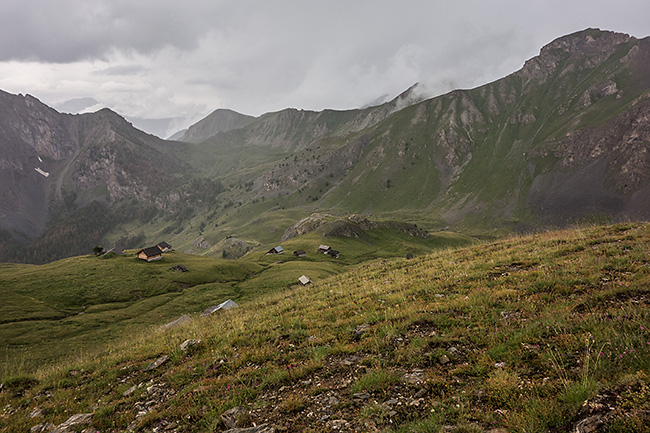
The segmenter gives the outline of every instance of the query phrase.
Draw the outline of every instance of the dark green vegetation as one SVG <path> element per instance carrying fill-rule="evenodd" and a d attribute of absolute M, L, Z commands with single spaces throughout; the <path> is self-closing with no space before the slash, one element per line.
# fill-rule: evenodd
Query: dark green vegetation
<path fill-rule="evenodd" d="M 415 86 L 384 105 L 357 110 L 316 112 L 288 109 L 254 118 L 219 109 L 189 130 L 184 142 L 163 141 L 140 132 L 109 110 L 81 116 L 60 115 L 32 98 L 0 94 L 0 118 L 10 146 L 1 155 L 19 150 L 20 172 L 0 173 L 5 190 L 0 205 L 0 229 L 0 261 L 44 262 L 68 255 L 89 253 L 94 245 L 138 247 L 164 238 L 181 251 L 231 259 L 279 240 L 289 226 L 317 211 L 343 218 L 352 213 L 418 224 L 431 232 L 446 228 L 472 235 L 499 235 L 568 226 L 577 222 L 613 222 L 650 219 L 650 80 L 650 37 L 641 40 L 622 34 L 589 29 L 554 40 L 512 75 L 475 89 L 455 91 L 425 100 Z M 51 174 L 45 178 L 33 170 L 36 165 Z M 28 141 L 20 131 L 31 130 Z"/>
<path fill-rule="evenodd" d="M 292 431 L 331 431 L 335 426 L 350 431 L 436 432 L 480 432 L 499 427 L 511 432 L 567 431 L 592 416 L 609 432 L 637 432 L 649 430 L 650 390 L 650 252 L 650 224 L 632 223 L 544 233 L 436 252 L 410 260 L 400 258 L 371 260 L 305 287 L 295 287 L 244 301 L 239 308 L 195 320 L 182 328 L 154 331 L 34 372 L 5 378 L 0 397 L 2 431 L 26 431 L 43 421 L 59 425 L 75 413 L 92 413 L 89 426 L 100 431 L 149 431 L 164 428 L 180 432 L 224 431 L 220 415 L 236 405 L 246 410 L 238 419 L 243 426 L 266 423 Z M 147 372 L 143 369 L 162 354 L 170 357 L 161 367 Z M 184 353 L 178 345 L 191 337 L 202 342 Z M 40 416 L 28 417 L 38 407 Z M 168 270 L 161 265 L 160 276 Z"/>
<path fill-rule="evenodd" d="M 284 255 L 264 255 L 275 243 L 240 260 L 227 260 L 174 252 L 165 253 L 160 261 L 148 262 L 135 258 L 135 249 L 124 256 L 117 255 L 73 257 L 42 265 L 0 264 L 0 372 L 4 375 L 33 370 L 49 363 L 88 352 L 126 334 L 144 332 L 150 326 L 158 326 L 171 321 L 186 313 L 196 313 L 230 298 L 239 303 L 295 285 L 301 275 L 306 274 L 314 281 L 343 272 L 348 266 L 380 257 L 394 257 L 409 254 L 420 255 L 438 249 L 469 244 L 472 239 L 451 233 L 441 233 L 423 238 L 385 228 L 367 231 L 358 238 L 324 238 L 318 233 L 310 233 L 282 243 L 286 251 Z M 338 260 L 315 252 L 318 246 L 325 242 L 342 253 Z M 304 249 L 308 255 L 303 258 L 294 257 L 293 250 Z M 176 263 L 185 266 L 189 272 L 178 272 L 171 269 Z"/>

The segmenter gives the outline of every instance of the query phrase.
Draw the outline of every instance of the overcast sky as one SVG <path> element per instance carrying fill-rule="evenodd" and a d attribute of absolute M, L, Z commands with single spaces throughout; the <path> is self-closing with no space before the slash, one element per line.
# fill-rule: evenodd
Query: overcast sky
<path fill-rule="evenodd" d="M 0 89 L 12 93 L 30 93 L 52 107 L 73 98 L 92 97 L 101 103 L 91 111 L 106 106 L 125 116 L 148 118 L 182 117 L 186 126 L 218 108 L 229 108 L 245 114 L 256 115 L 289 107 L 319 110 L 326 108 L 343 109 L 359 107 L 385 94 L 394 96 L 419 81 L 435 96 L 456 88 L 470 88 L 490 82 L 518 69 L 543 46 L 557 37 L 590 27 L 626 33 L 640 38 L 650 35 L 650 0 L 532 0 L 409 0 L 403 1 L 371 0 L 202 0 L 2 0 L 0 19 Z"/>

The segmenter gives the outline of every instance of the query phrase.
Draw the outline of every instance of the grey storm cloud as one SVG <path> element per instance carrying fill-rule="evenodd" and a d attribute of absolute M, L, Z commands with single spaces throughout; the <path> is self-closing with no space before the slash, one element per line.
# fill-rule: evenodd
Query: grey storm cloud
<path fill-rule="evenodd" d="M 134 64 L 125 65 L 113 66 L 98 70 L 92 73 L 95 75 L 114 76 L 121 76 L 128 75 L 132 76 L 146 73 L 149 69 L 140 65 Z"/>
<path fill-rule="evenodd" d="M 0 60 L 29 60 L 64 63 L 92 58 L 102 58 L 111 50 L 132 50 L 142 53 L 150 53 L 167 46 L 190 50 L 197 46 L 200 35 L 214 23 L 209 18 L 218 15 L 218 7 L 212 6 L 209 14 L 203 14 L 199 2 L 184 2 L 193 13 L 184 13 L 183 9 L 179 9 L 177 2 L 143 0 L 133 1 L 113 0 L 109 1 L 47 0 L 4 0 L 0 17 L 0 36 L 4 42 L 0 45 Z"/>
<path fill-rule="evenodd" d="M 289 107 L 311 109 L 359 107 L 386 93 L 394 96 L 419 81 L 433 96 L 460 87 L 475 87 L 516 71 L 545 44 L 558 37 L 589 27 L 625 32 L 641 38 L 650 34 L 650 1 L 641 0 L 576 0 L 569 2 L 562 0 L 459 0 L 452 2 L 424 0 L 353 0 L 310 1 L 306 0 L 128 0 L 3 0 L 0 16 L 0 89 L 16 93 L 31 93 L 47 102 L 61 103 L 78 97 L 91 97 L 123 114 L 146 118 L 182 116 L 193 121 L 219 107 L 256 115 Z"/>

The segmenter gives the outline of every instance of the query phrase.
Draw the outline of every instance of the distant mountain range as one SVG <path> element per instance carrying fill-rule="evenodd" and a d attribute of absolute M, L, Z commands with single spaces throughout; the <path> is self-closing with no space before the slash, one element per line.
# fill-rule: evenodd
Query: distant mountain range
<path fill-rule="evenodd" d="M 128 116 L 126 118 L 136 128 L 157 136 L 157 137 L 173 139 L 178 132 L 178 126 L 188 121 L 183 117 L 163 118 L 144 118 Z M 92 112 L 107 108 L 93 97 L 81 97 L 71 99 L 55 105 L 54 108 L 61 113 L 76 114 L 80 114 Z"/>
<path fill-rule="evenodd" d="M 220 255 L 235 238 L 249 247 L 278 241 L 288 226 L 316 211 L 337 214 L 356 213 L 420 223 L 429 229 L 452 228 L 465 231 L 526 230 L 598 220 L 648 219 L 650 215 L 650 38 L 638 39 L 623 34 L 590 29 L 556 39 L 516 72 L 488 85 L 426 99 L 416 85 L 391 101 L 355 110 L 318 112 L 290 109 L 253 117 L 220 108 L 170 142 L 142 132 L 110 109 L 82 115 L 61 114 L 30 96 L 0 94 L 0 230 L 0 260 L 37 262 L 90 251 L 94 244 L 165 239 L 185 250 Z"/>

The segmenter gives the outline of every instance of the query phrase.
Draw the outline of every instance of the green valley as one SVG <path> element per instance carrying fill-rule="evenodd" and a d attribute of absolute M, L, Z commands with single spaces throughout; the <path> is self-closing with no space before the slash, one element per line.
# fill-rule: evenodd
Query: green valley
<path fill-rule="evenodd" d="M 236 260 L 206 257 L 174 251 L 165 253 L 161 260 L 148 262 L 135 258 L 135 250 L 127 251 L 126 255 L 91 256 L 73 257 L 42 265 L 0 264 L 0 338 L 0 370 L 7 374 L 32 369 L 95 349 L 131 333 L 139 333 L 172 321 L 183 314 L 200 312 L 210 306 L 232 299 L 238 303 L 252 300 L 297 285 L 299 277 L 306 273 L 314 282 L 342 272 L 352 265 L 375 258 L 425 254 L 438 249 L 469 244 L 473 239 L 452 233 L 441 233 L 423 238 L 414 237 L 394 229 L 380 228 L 361 233 L 361 238 L 325 238 L 319 233 L 310 233 L 284 241 L 285 255 L 265 255 L 274 244 Z M 318 246 L 325 242 L 342 253 L 336 260 L 317 252 Z M 178 264 L 185 266 L 188 272 L 176 272 L 171 267 Z M 292 252 L 304 248 L 307 257 L 295 257 Z"/>

